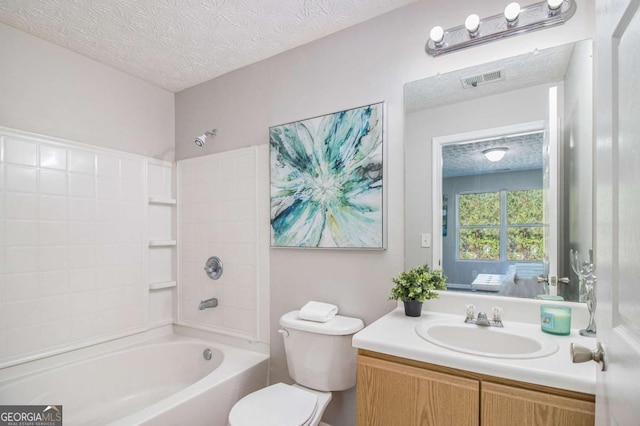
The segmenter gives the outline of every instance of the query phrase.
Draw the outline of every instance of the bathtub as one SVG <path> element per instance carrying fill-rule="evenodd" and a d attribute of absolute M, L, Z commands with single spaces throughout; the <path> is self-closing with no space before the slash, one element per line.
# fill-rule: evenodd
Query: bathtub
<path fill-rule="evenodd" d="M 168 329 L 110 342 L 0 370 L 0 405 L 63 405 L 63 425 L 135 425 L 139 424 L 160 425 L 227 425 L 227 416 L 234 403 L 247 394 L 267 385 L 268 358 L 266 354 L 216 343 L 211 340 L 178 334 Z M 202 353 L 207 349 L 211 350 L 211 360 L 206 360 Z"/>

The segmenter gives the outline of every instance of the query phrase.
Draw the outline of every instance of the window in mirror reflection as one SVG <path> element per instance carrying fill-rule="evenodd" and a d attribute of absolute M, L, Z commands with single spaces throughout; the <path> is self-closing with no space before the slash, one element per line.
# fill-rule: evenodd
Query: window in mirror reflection
<path fill-rule="evenodd" d="M 544 247 L 542 218 L 543 214 L 542 189 L 527 189 L 525 190 L 504 190 L 497 192 L 491 192 L 456 194 L 458 207 L 457 227 L 458 231 L 458 260 L 523 261 L 543 261 Z M 506 222 L 502 221 L 502 217 L 507 217 Z"/>
<path fill-rule="evenodd" d="M 507 207 L 506 213 L 508 225 L 507 228 L 507 260 L 530 261 L 543 261 L 544 257 L 543 222 L 543 193 L 541 189 L 535 189 L 531 190 L 506 191 Z"/>
<path fill-rule="evenodd" d="M 459 260 L 500 260 L 501 208 L 500 192 L 483 192 L 479 193 L 457 194 L 458 210 L 458 234 Z"/>
<path fill-rule="evenodd" d="M 450 288 L 469 288 L 480 291 L 498 292 L 506 288 L 505 281 L 516 279 L 530 280 L 538 291 L 536 276 L 543 271 L 544 250 L 543 213 L 544 206 L 542 186 L 543 182 L 542 131 L 521 135 L 507 135 L 495 139 L 444 145 L 442 149 L 442 195 L 452 204 L 447 206 L 452 213 L 449 232 L 443 233 L 442 248 L 442 266 Z M 498 162 L 490 162 L 482 153 L 496 145 L 508 147 L 508 154 Z"/>

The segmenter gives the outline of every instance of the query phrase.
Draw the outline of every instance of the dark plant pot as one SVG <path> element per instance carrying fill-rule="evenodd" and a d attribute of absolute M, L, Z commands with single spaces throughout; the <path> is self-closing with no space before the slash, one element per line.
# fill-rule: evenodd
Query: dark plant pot
<path fill-rule="evenodd" d="M 413 317 L 420 317 L 421 315 L 422 308 L 423 302 L 415 301 L 403 301 L 404 305 L 405 313 L 406 316 Z"/>

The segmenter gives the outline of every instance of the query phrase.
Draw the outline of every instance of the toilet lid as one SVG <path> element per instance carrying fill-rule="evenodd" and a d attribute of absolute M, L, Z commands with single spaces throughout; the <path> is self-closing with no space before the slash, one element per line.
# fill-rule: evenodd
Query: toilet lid
<path fill-rule="evenodd" d="M 282 383 L 278 383 L 247 395 L 234 405 L 229 415 L 229 423 L 234 426 L 254 425 L 269 426 L 299 426 L 305 424 L 315 412 L 317 401 L 317 395 Z"/>

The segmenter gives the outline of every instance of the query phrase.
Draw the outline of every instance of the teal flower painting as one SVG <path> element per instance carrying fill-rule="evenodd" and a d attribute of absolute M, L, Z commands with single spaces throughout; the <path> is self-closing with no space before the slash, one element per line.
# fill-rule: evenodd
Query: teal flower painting
<path fill-rule="evenodd" d="M 371 105 L 270 128 L 271 206 L 271 245 L 275 247 L 360 248 L 383 248 L 383 103 Z"/>

